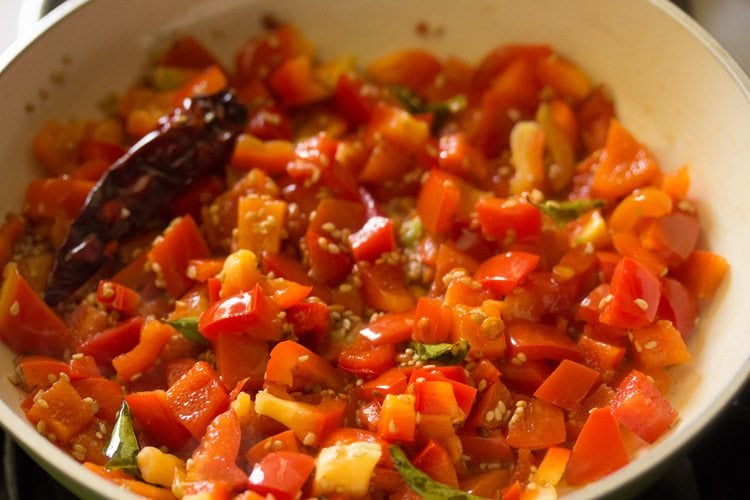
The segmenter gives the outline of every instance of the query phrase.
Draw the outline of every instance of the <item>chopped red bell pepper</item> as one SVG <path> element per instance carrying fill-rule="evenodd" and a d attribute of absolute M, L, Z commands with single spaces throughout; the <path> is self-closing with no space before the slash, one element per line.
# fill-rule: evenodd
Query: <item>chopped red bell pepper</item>
<path fill-rule="evenodd" d="M 157 443 L 166 447 L 173 452 L 180 452 L 191 438 L 191 434 L 181 422 L 177 415 L 172 411 L 166 392 L 162 390 L 133 392 L 125 396 L 133 418 L 140 424 L 146 434 Z"/>
<path fill-rule="evenodd" d="M 376 216 L 368 219 L 365 225 L 356 232 L 349 236 L 348 240 L 352 254 L 357 261 L 362 260 L 372 261 L 378 258 L 381 254 L 389 252 L 395 248 L 396 244 L 392 220 L 388 218 L 380 216 Z"/>
<path fill-rule="evenodd" d="M 490 258 L 480 265 L 474 275 L 474 279 L 493 292 L 498 295 L 507 295 L 515 288 L 524 282 L 529 275 L 537 266 L 540 258 L 538 255 L 517 251 L 500 254 Z"/>
<path fill-rule="evenodd" d="M 270 495 L 280 500 L 292 500 L 300 494 L 303 486 L 308 479 L 315 465 L 315 459 L 311 456 L 304 453 L 293 451 L 275 451 L 263 457 L 254 467 L 249 476 L 248 488 L 265 495 Z"/>
<path fill-rule="evenodd" d="M 640 371 L 632 370 L 619 385 L 612 402 L 612 413 L 615 419 L 641 438 L 649 443 L 653 443 L 666 432 L 677 418 L 677 412 L 650 379 Z"/>
<path fill-rule="evenodd" d="M 203 361 L 197 361 L 192 368 L 176 381 L 166 392 L 169 408 L 196 439 L 200 439 L 205 433 L 206 429 L 215 416 L 224 411 L 229 404 L 228 394 L 216 373 L 210 365 Z"/>
<path fill-rule="evenodd" d="M 257 339 L 266 340 L 279 340 L 283 334 L 283 322 L 277 315 L 282 311 L 275 303 L 264 294 L 259 284 L 253 290 L 239 293 L 223 299 L 211 305 L 200 317 L 198 328 L 202 335 L 209 339 L 214 339 L 221 334 L 237 335 L 244 334 Z"/>

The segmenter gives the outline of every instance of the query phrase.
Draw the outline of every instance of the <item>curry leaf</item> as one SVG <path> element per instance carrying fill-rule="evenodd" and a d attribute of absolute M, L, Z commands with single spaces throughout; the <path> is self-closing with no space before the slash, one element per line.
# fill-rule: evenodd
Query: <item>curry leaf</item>
<path fill-rule="evenodd" d="M 431 131 L 435 132 L 441 129 L 445 122 L 450 116 L 459 112 L 466 108 L 467 104 L 466 96 L 459 94 L 443 101 L 431 103 L 425 101 L 417 95 L 410 88 L 402 86 L 392 86 L 390 89 L 391 94 L 402 103 L 402 104 L 411 114 L 430 113 L 434 114 L 434 118 Z"/>
<path fill-rule="evenodd" d="M 113 428 L 110 440 L 104 452 L 109 459 L 105 467 L 110 470 L 120 469 L 134 475 L 138 474 L 137 457 L 139 450 L 139 446 L 134 429 L 132 417 L 127 402 L 123 401 L 122 405 L 117 415 Z"/>
<path fill-rule="evenodd" d="M 528 201 L 558 223 L 563 223 L 571 221 L 590 211 L 600 207 L 604 205 L 604 201 L 597 199 L 577 199 L 575 200 L 558 201 L 556 200 L 546 200 L 540 203 L 536 203 L 530 200 Z"/>
<path fill-rule="evenodd" d="M 166 321 L 166 323 L 173 327 L 185 337 L 193 341 L 203 344 L 208 344 L 208 341 L 201 334 L 198 328 L 198 318 L 192 317 L 187 317 L 185 318 L 179 318 L 174 320 Z"/>
<path fill-rule="evenodd" d="M 412 343 L 412 347 L 421 361 L 433 361 L 448 365 L 454 365 L 462 362 L 465 358 L 470 348 L 469 343 L 462 339 L 455 343 L 424 344 L 416 342 Z"/>
<path fill-rule="evenodd" d="M 400 447 L 393 445 L 388 448 L 391 455 L 396 469 L 404 480 L 407 485 L 426 500 L 480 500 L 482 498 L 456 489 L 451 488 L 434 480 L 429 476 L 412 465 Z"/>

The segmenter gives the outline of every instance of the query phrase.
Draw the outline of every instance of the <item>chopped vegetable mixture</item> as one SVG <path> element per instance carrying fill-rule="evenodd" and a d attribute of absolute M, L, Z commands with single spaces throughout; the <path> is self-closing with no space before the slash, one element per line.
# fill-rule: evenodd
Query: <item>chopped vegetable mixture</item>
<path fill-rule="evenodd" d="M 618 120 L 607 87 L 593 83 L 581 68 L 546 45 L 504 45 L 492 50 L 477 64 L 416 49 L 404 49 L 359 67 L 351 56 L 322 62 L 297 28 L 281 24 L 246 42 L 228 67 L 192 36 L 178 37 L 104 118 L 47 121 L 33 138 L 33 152 L 47 175 L 29 184 L 22 213 L 9 215 L 0 229 L 0 339 L 19 356 L 11 379 L 28 394 L 21 407 L 36 430 L 94 472 L 146 498 L 171 498 L 542 498 L 601 478 L 627 464 L 637 449 L 661 439 L 679 418 L 669 401 L 669 366 L 690 362 L 689 340 L 702 306 L 714 296 L 729 266 L 721 256 L 697 247 L 701 222 L 688 196 L 688 167 L 663 171 L 654 155 Z"/>

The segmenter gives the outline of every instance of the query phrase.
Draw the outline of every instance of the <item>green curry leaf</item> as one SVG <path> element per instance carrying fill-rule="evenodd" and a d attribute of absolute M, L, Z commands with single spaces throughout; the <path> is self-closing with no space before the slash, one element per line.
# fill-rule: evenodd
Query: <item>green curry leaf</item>
<path fill-rule="evenodd" d="M 432 128 L 433 133 L 441 129 L 449 117 L 465 109 L 467 105 L 467 99 L 465 95 L 459 94 L 443 101 L 431 103 L 425 101 L 417 95 L 408 87 L 393 85 L 390 89 L 391 94 L 412 114 L 433 113 L 434 117 Z"/>
<path fill-rule="evenodd" d="M 123 401 L 122 405 L 117 415 L 113 428 L 110 440 L 104 452 L 109 459 L 105 467 L 110 470 L 123 470 L 134 475 L 138 474 L 137 456 L 140 449 L 135 432 L 132 418 L 129 407 L 126 401 Z"/>
<path fill-rule="evenodd" d="M 198 328 L 198 318 L 194 317 L 187 317 L 185 318 L 179 318 L 174 320 L 166 321 L 166 323 L 173 327 L 185 337 L 188 339 L 201 344 L 208 344 L 208 340 L 203 337 Z"/>
<path fill-rule="evenodd" d="M 396 469 L 404 480 L 407 485 L 426 500 L 482 500 L 480 497 L 458 490 L 449 487 L 434 480 L 429 476 L 412 465 L 400 447 L 393 445 L 388 448 L 391 455 Z"/>
<path fill-rule="evenodd" d="M 540 203 L 536 203 L 530 200 L 528 201 L 538 208 L 544 213 L 560 224 L 572 221 L 584 214 L 590 211 L 603 206 L 605 201 L 597 199 L 577 199 L 573 200 L 558 201 L 556 200 L 546 200 Z"/>
<path fill-rule="evenodd" d="M 469 352 L 470 346 L 467 341 L 462 339 L 455 343 L 422 344 L 414 341 L 411 345 L 421 361 L 432 361 L 447 365 L 453 365 L 461 363 Z"/>

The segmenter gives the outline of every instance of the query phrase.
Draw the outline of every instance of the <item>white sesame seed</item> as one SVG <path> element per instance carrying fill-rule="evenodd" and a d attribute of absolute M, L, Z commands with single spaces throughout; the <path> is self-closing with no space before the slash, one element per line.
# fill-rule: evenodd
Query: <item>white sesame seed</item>
<path fill-rule="evenodd" d="M 40 397 L 39 399 L 38 397 L 35 403 L 42 408 L 47 409 L 49 408 L 49 406 L 48 402 L 44 399 Z"/>
<path fill-rule="evenodd" d="M 315 443 L 316 439 L 316 435 L 312 432 L 308 432 L 305 436 L 303 440 L 303 444 L 307 446 L 309 446 Z"/>
<path fill-rule="evenodd" d="M 397 428 L 396 424 L 394 420 L 390 420 L 388 427 L 388 429 L 391 434 L 395 434 L 397 432 Z"/>
<path fill-rule="evenodd" d="M 634 298 L 634 302 L 641 310 L 646 311 L 649 307 L 649 305 L 647 301 L 641 298 L 636 298 L 635 300 Z"/>
<path fill-rule="evenodd" d="M 643 348 L 649 350 L 653 349 L 657 347 L 657 342 L 656 340 L 652 340 L 643 345 Z"/>
<path fill-rule="evenodd" d="M 302 355 L 298 357 L 298 362 L 305 362 L 309 360 L 310 356 L 308 355 Z"/>
<path fill-rule="evenodd" d="M 11 305 L 9 311 L 11 315 L 12 316 L 16 316 L 19 314 L 20 310 L 20 305 L 18 301 L 14 301 Z"/>

